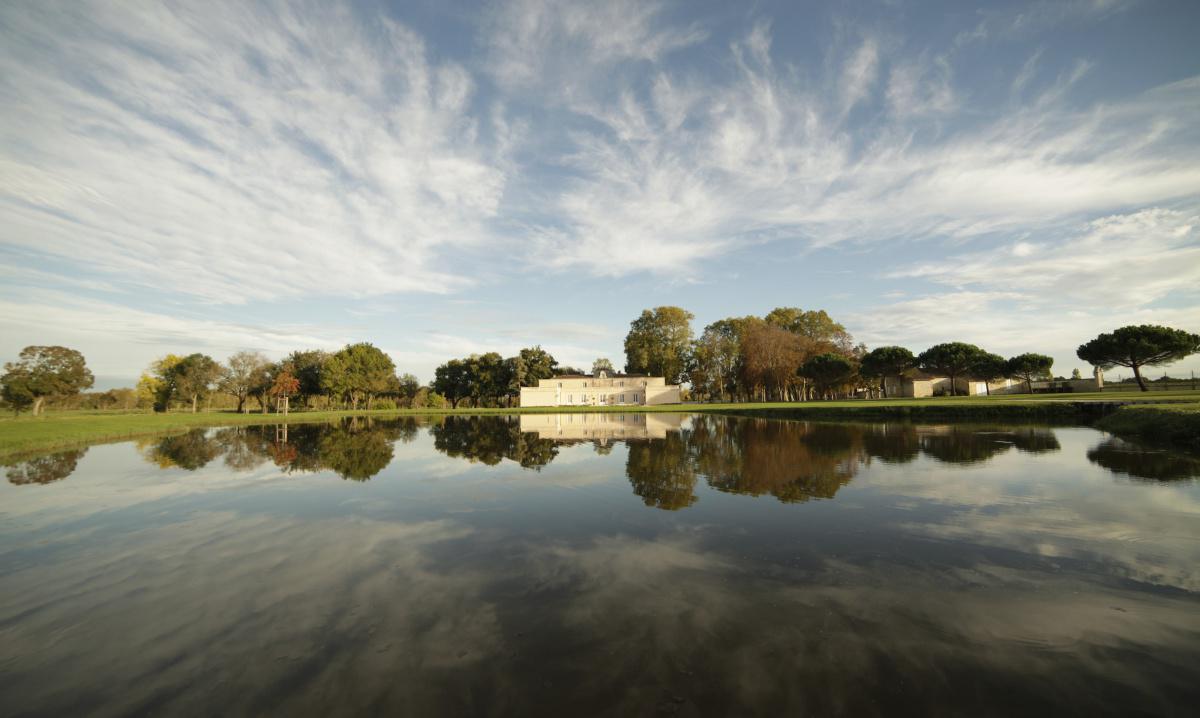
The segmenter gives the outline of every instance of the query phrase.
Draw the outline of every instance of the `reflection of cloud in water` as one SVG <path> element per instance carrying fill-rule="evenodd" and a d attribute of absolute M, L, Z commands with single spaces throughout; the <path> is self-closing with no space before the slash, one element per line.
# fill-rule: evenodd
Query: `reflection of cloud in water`
<path fill-rule="evenodd" d="M 388 523 L 365 520 L 271 520 L 208 512 L 158 529 L 141 529 L 111 544 L 82 546 L 51 567 L 32 566 L 6 578 L 0 620 L 6 625 L 3 691 L 17 706 L 31 700 L 65 714 L 78 712 L 84 698 L 114 714 L 154 712 L 169 704 L 173 713 L 203 713 L 217 707 L 210 702 L 219 697 L 222 713 L 328 714 L 334 712 L 369 712 L 373 700 L 393 690 L 419 705 L 435 687 L 398 679 L 419 672 L 452 671 L 497 654 L 500 638 L 494 607 L 477 594 L 485 579 L 468 569 L 451 571 L 431 567 L 427 552 L 432 545 L 465 540 L 471 531 L 446 522 Z M 63 696 L 57 675 L 65 669 L 72 675 L 73 693 Z M 345 691 L 350 677 L 357 690 Z"/>

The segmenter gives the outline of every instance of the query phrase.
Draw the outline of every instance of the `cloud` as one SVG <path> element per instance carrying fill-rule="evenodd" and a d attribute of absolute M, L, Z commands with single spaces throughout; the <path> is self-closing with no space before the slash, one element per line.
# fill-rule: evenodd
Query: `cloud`
<path fill-rule="evenodd" d="M 1200 285 L 1200 215 L 1177 210 L 1149 209 L 1133 213 L 1104 217 L 1086 224 L 1082 232 L 1057 241 L 1017 241 L 1008 252 L 991 250 L 959 254 L 950 261 L 912 265 L 891 273 L 891 277 L 922 278 L 948 285 L 998 291 L 1013 291 L 1032 298 L 1039 297 L 1061 308 L 1066 302 L 1095 307 L 1118 301 L 1123 306 L 1131 308 L 1148 306 L 1174 292 L 1195 292 Z"/>
<path fill-rule="evenodd" d="M 702 80 L 664 67 L 641 87 L 617 77 L 619 102 L 586 113 L 600 128 L 571 132 L 572 150 L 561 162 L 572 175 L 554 199 L 550 219 L 534 227 L 532 260 L 559 270 L 617 277 L 644 271 L 687 276 L 703 261 L 762 242 L 789 240 L 806 247 L 900 239 L 956 241 L 1006 232 L 1028 232 L 1101 213 L 1174 201 L 1200 193 L 1200 151 L 1191 117 L 1200 112 L 1200 78 L 1190 78 L 1125 99 L 1079 109 L 1066 99 L 1092 65 L 1078 61 L 1028 101 L 982 117 L 960 101 L 948 55 L 886 56 L 878 43 L 867 40 L 829 71 L 832 82 L 813 81 L 772 61 L 768 31 L 761 24 L 730 48 L 731 78 Z M 892 112 L 847 116 L 848 108 L 867 105 L 885 99 Z M 886 83 L 876 82 L 883 65 L 888 66 Z"/>
<path fill-rule="evenodd" d="M 315 5 L 221 3 L 198 9 L 169 5 L 149 10 L 104 3 L 48 4 L 8 9 L 0 41 L 0 144 L 0 213 L 5 243 L 140 285 L 226 302 L 317 295 L 361 296 L 401 291 L 446 292 L 470 282 L 447 268 L 442 256 L 487 241 L 506 183 L 505 160 L 484 139 L 492 129 L 491 116 L 473 109 L 474 82 L 463 66 L 429 60 L 423 40 L 403 26 L 378 16 L 369 24 L 340 9 Z"/>
<path fill-rule="evenodd" d="M 23 345 L 18 343 L 21 337 L 37 336 L 42 344 L 67 343 L 83 352 L 96 373 L 126 376 L 135 373 L 153 357 L 170 352 L 179 353 L 198 351 L 212 354 L 219 359 L 242 349 L 262 351 L 278 359 L 294 350 L 317 348 L 336 350 L 352 339 L 344 333 L 344 328 L 313 325 L 300 322 L 276 324 L 230 321 L 192 316 L 188 313 L 167 313 L 132 308 L 113 303 L 78 297 L 59 291 L 46 290 L 27 293 L 22 299 L 0 299 L 0 352 L 14 357 Z"/>
<path fill-rule="evenodd" d="M 623 61 L 656 62 L 670 53 L 703 41 L 708 33 L 695 23 L 673 28 L 661 21 L 666 3 L 625 0 L 597 3 L 580 0 L 520 0 L 503 4 L 486 24 L 489 73 L 500 83 L 511 88 L 536 86 L 542 89 L 557 88 L 565 97 L 588 91 L 580 80 L 583 72 L 599 74 Z"/>

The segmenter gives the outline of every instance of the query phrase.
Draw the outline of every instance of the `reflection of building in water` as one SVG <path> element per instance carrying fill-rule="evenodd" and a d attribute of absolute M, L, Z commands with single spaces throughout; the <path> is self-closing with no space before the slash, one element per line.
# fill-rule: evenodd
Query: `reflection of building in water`
<path fill-rule="evenodd" d="M 609 375 L 602 370 L 598 375 L 565 375 L 539 380 L 537 387 L 521 387 L 520 403 L 521 407 L 542 406 L 650 405 L 681 403 L 680 385 L 666 383 L 664 378 L 641 375 L 617 374 Z"/>
<path fill-rule="evenodd" d="M 564 440 L 661 439 L 670 431 L 679 431 L 685 415 L 675 413 L 661 414 L 637 413 L 568 413 L 564 414 L 521 414 L 520 419 L 520 430 L 524 433 L 536 433 L 540 439 Z"/>

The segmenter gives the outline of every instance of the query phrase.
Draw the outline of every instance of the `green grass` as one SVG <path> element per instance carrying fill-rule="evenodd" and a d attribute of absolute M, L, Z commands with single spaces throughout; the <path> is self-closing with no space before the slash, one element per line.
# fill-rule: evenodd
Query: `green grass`
<path fill-rule="evenodd" d="M 1200 452 L 1200 404 L 1139 404 L 1126 406 L 1102 418 L 1096 423 L 1097 427 L 1121 436 L 1130 436 L 1156 443 L 1169 444 Z"/>
<path fill-rule="evenodd" d="M 51 412 L 41 417 L 0 417 L 0 457 L 182 431 L 199 426 L 323 422 L 353 415 L 388 416 L 423 415 L 605 412 L 616 413 L 663 412 L 697 412 L 787 418 L 930 419 L 965 421 L 976 419 L 998 420 L 1046 419 L 1087 421 L 1109 412 L 1111 403 L 1146 403 L 1151 411 L 1126 414 L 1134 407 L 1123 408 L 1111 417 L 1122 416 L 1112 424 L 1114 433 L 1137 434 L 1143 422 L 1154 422 L 1144 432 L 1164 432 L 1170 436 L 1195 433 L 1192 412 L 1200 412 L 1200 392 L 1182 390 L 1142 393 L 1137 391 L 1082 394 L 1022 395 L 987 397 L 953 397 L 789 403 L 687 404 L 650 407 L 560 407 L 411 410 L 291 412 L 286 418 L 276 414 L 239 414 L 231 412 L 173 413 L 166 414 L 74 411 Z"/>

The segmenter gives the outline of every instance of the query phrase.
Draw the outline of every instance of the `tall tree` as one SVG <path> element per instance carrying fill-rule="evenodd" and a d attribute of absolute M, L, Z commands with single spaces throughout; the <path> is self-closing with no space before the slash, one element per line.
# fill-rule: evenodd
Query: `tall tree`
<path fill-rule="evenodd" d="M 278 412 L 282 406 L 282 413 L 286 416 L 288 412 L 290 397 L 298 392 L 301 383 L 291 372 L 289 368 L 284 368 L 275 377 L 268 393 L 276 399 Z"/>
<path fill-rule="evenodd" d="M 762 388 L 767 398 L 787 399 L 792 385 L 798 374 L 799 369 L 807 357 L 812 342 L 799 335 L 761 321 L 744 326 L 741 338 L 741 370 L 743 382 L 750 388 Z"/>
<path fill-rule="evenodd" d="M 165 412 L 169 410 L 171 401 L 175 393 L 175 378 L 173 373 L 174 367 L 182 361 L 184 357 L 174 354 L 168 354 L 151 363 L 149 369 L 148 380 L 143 384 L 139 381 L 139 387 L 146 392 L 153 392 L 153 409 L 158 412 Z"/>
<path fill-rule="evenodd" d="M 366 400 L 366 408 L 370 409 L 374 397 L 387 391 L 395 374 L 395 364 L 385 352 L 366 342 L 348 345 L 331 356 L 325 364 L 322 379 L 323 388 L 336 396 L 350 399 L 351 410 L 356 410 L 360 401 Z"/>
<path fill-rule="evenodd" d="M 282 363 L 300 383 L 297 393 L 307 404 L 311 405 L 312 398 L 320 395 L 325 392 L 322 382 L 325 366 L 331 356 L 329 352 L 319 350 L 293 351 Z"/>
<path fill-rule="evenodd" d="M 1032 394 L 1032 380 L 1050 378 L 1053 362 L 1052 357 L 1035 353 L 1026 353 L 1007 359 L 1007 371 L 1009 375 L 1025 380 L 1028 392 Z"/>
<path fill-rule="evenodd" d="M 956 383 L 957 378 L 968 375 L 971 367 L 983 350 L 974 345 L 960 342 L 952 342 L 935 345 L 917 356 L 917 364 L 919 368 L 929 374 L 942 375 L 949 378 L 951 386 L 951 396 L 956 395 L 957 390 Z"/>
<path fill-rule="evenodd" d="M 1110 369 L 1116 365 L 1131 368 L 1141 391 L 1149 390 L 1139 370 L 1144 366 L 1157 366 L 1174 362 L 1200 351 L 1200 335 L 1158 325 L 1133 325 L 1120 328 L 1111 333 L 1104 333 L 1077 348 L 1077 357 L 1102 369 Z"/>
<path fill-rule="evenodd" d="M 45 398 L 49 397 L 75 395 L 94 384 L 93 374 L 87 367 L 83 355 L 78 351 L 60 346 L 27 346 L 20 352 L 18 361 L 6 363 L 4 375 L 0 377 L 4 399 L 15 408 L 31 405 L 33 415 L 40 415 Z"/>
<path fill-rule="evenodd" d="M 473 355 L 467 359 L 469 386 L 469 393 L 477 408 L 485 399 L 492 398 L 498 399 L 507 393 L 509 383 L 507 374 L 502 356 L 495 352 L 490 352 L 480 355 Z"/>
<path fill-rule="evenodd" d="M 694 316 L 682 308 L 671 306 L 663 306 L 650 310 L 644 310 L 638 318 L 633 321 L 624 343 L 626 358 L 625 370 L 630 373 L 642 373 L 654 376 L 663 376 L 668 383 L 678 383 L 685 380 L 693 336 L 690 323 Z"/>
<path fill-rule="evenodd" d="M 722 396 L 732 397 L 745 392 L 739 377 L 742 364 L 742 336 L 746 327 L 763 321 L 755 317 L 721 319 L 706 326 L 700 337 L 693 343 L 692 360 L 689 370 L 689 377 L 694 390 L 707 397 Z"/>
<path fill-rule="evenodd" d="M 773 310 L 763 318 L 767 323 L 805 337 L 814 342 L 830 344 L 832 348 L 845 353 L 849 352 L 853 346 L 853 340 L 851 336 L 841 324 L 836 322 L 823 310 L 805 310 L 795 307 L 781 307 Z"/>
<path fill-rule="evenodd" d="M 915 365 L 915 358 L 911 351 L 903 347 L 897 346 L 883 346 L 870 351 L 862 357 L 860 372 L 864 377 L 879 379 L 881 392 L 884 398 L 887 398 L 886 379 L 890 377 L 900 377 Z"/>
<path fill-rule="evenodd" d="M 800 369 L 800 373 L 814 382 L 823 395 L 827 395 L 835 388 L 846 383 L 854 376 L 856 369 L 855 363 L 840 353 L 829 352 L 816 355 L 806 360 Z"/>
<path fill-rule="evenodd" d="M 220 389 L 237 399 L 237 413 L 246 413 L 246 401 L 256 385 L 260 380 L 264 368 L 271 362 L 259 352 L 241 351 L 232 355 L 224 368 L 218 383 Z"/>
<path fill-rule="evenodd" d="M 615 373 L 612 363 L 608 358 L 601 357 L 596 359 L 593 363 L 592 370 L 592 376 L 599 376 L 600 372 L 605 372 L 610 376 Z"/>
<path fill-rule="evenodd" d="M 412 373 L 406 373 L 398 377 L 398 398 L 403 402 L 403 406 L 408 407 L 413 407 L 413 402 L 421 388 L 421 386 L 417 378 Z"/>
<path fill-rule="evenodd" d="M 452 359 L 446 363 L 436 368 L 433 386 L 434 391 L 449 400 L 452 408 L 457 408 L 457 403 L 470 394 L 470 377 L 469 368 L 466 363 L 458 359 Z"/>
<path fill-rule="evenodd" d="M 168 383 L 173 393 L 190 400 L 192 413 L 197 413 L 198 398 L 207 396 L 221 376 L 223 367 L 211 357 L 200 353 L 194 353 L 184 357 L 169 370 Z"/>
<path fill-rule="evenodd" d="M 971 376 L 984 382 L 986 395 L 990 396 L 990 382 L 1010 376 L 1007 360 L 1001 356 L 985 351 L 981 351 L 972 364 L 970 371 Z"/>
<path fill-rule="evenodd" d="M 556 359 L 539 345 L 534 347 L 521 349 L 518 355 L 521 373 L 519 380 L 521 386 L 537 386 L 539 379 L 548 379 L 555 375 L 558 364 Z"/>

